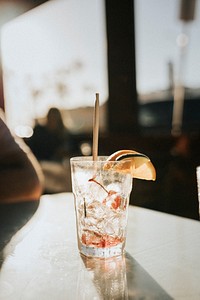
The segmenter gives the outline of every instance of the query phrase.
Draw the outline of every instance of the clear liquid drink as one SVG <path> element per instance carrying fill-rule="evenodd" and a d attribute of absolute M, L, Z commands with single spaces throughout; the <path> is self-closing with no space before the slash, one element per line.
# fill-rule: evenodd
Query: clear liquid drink
<path fill-rule="evenodd" d="M 80 253 L 86 256 L 95 257 L 100 257 L 104 258 L 116 256 L 123 254 L 126 240 L 126 233 L 129 199 L 132 188 L 132 178 L 130 174 L 123 172 L 119 172 L 119 166 L 126 162 L 109 162 L 109 169 L 105 168 L 106 164 L 106 157 L 99 157 L 97 161 L 93 161 L 91 157 L 75 157 L 70 160 L 71 165 L 72 185 L 72 190 L 74 195 L 76 215 L 77 233 L 78 245 Z"/>

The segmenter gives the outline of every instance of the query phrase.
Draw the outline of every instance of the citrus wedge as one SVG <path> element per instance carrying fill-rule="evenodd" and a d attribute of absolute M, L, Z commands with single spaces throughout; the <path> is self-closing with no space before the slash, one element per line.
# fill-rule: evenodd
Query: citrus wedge
<path fill-rule="evenodd" d="M 154 167 L 149 157 L 144 154 L 138 152 L 133 150 L 119 150 L 112 154 L 107 158 L 108 163 L 105 164 L 104 169 L 109 169 L 113 167 L 113 165 L 109 162 L 113 161 L 117 161 L 122 162 L 120 165 L 120 163 L 114 166 L 115 170 L 121 172 L 130 173 L 133 178 L 135 178 L 147 180 L 155 180 L 156 178 L 156 172 Z"/>

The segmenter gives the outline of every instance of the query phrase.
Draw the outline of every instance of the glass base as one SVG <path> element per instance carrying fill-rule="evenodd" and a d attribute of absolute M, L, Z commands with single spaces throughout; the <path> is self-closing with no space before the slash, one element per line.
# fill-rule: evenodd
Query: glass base
<path fill-rule="evenodd" d="M 108 258 L 118 256 L 123 254 L 124 252 L 124 248 L 123 243 L 119 243 L 118 245 L 112 247 L 98 248 L 86 246 L 82 244 L 81 243 L 80 250 L 81 254 L 82 254 L 88 257 L 89 257 Z"/>

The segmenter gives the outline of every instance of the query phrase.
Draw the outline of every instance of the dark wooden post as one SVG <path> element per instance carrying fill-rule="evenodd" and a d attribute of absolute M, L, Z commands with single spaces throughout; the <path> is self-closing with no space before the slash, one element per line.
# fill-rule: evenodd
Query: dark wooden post
<path fill-rule="evenodd" d="M 108 68 L 109 90 L 108 113 L 108 120 L 109 132 L 138 133 L 137 110 L 137 103 L 135 61 L 135 41 L 134 18 L 134 0 L 105 0 L 106 8 L 107 35 L 108 51 Z"/>

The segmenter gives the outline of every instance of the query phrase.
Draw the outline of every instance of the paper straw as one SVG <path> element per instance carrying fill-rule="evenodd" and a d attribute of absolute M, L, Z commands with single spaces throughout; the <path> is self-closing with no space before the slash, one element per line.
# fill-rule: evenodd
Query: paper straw
<path fill-rule="evenodd" d="M 98 142 L 99 126 L 99 95 L 100 94 L 96 93 L 96 97 L 94 110 L 93 125 L 93 161 L 97 161 L 98 155 Z"/>

